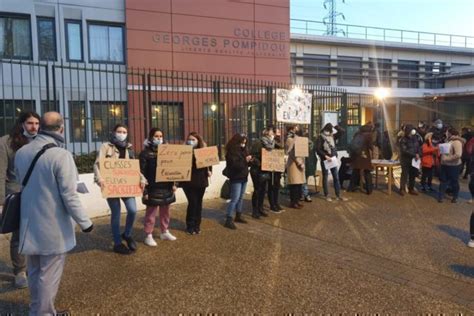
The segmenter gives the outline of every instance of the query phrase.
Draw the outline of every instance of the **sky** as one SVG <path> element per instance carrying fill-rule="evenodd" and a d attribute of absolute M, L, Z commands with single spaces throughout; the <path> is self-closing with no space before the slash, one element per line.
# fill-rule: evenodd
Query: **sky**
<path fill-rule="evenodd" d="M 474 0 L 346 0 L 344 5 L 341 0 L 337 0 L 337 12 L 342 12 L 345 16 L 346 20 L 344 21 L 339 17 L 337 21 L 339 23 L 390 28 L 448 34 L 470 36 L 474 37 Z M 321 21 L 328 11 L 324 9 L 323 4 L 324 0 L 290 0 L 290 12 L 291 18 L 298 19 L 304 19 Z"/>

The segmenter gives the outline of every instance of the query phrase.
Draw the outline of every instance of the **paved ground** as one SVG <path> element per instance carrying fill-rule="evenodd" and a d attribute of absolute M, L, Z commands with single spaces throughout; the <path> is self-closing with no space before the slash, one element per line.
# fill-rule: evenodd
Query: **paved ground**
<path fill-rule="evenodd" d="M 258 221 L 249 219 L 249 225 L 239 225 L 236 232 L 221 227 L 226 202 L 219 200 L 206 201 L 202 236 L 188 236 L 183 233 L 184 205 L 174 206 L 172 228 L 179 240 L 173 242 L 158 242 L 158 247 L 150 248 L 141 244 L 137 254 L 129 257 L 118 256 L 110 251 L 110 231 L 107 218 L 95 219 L 96 229 L 89 235 L 78 233 L 78 248 L 69 256 L 57 301 L 57 306 L 68 307 L 75 313 L 232 313 L 375 313 L 474 313 L 474 249 L 466 248 L 465 243 L 469 238 L 468 221 L 472 207 L 463 200 L 459 204 L 439 203 L 431 196 L 388 196 L 382 192 L 375 192 L 370 198 L 361 193 L 346 193 L 350 201 L 329 203 L 317 198 L 300 210 L 293 210 Z M 0 236 L 0 312 L 26 313 L 28 301 L 28 291 L 12 289 L 7 239 Z M 142 242 L 141 223 L 144 213 L 140 211 L 134 234 Z"/>

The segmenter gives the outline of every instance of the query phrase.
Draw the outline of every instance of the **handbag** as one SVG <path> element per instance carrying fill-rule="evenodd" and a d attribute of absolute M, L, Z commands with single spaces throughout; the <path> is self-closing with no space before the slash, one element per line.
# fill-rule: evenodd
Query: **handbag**
<path fill-rule="evenodd" d="M 230 180 L 226 180 L 223 185 L 220 192 L 220 196 L 221 198 L 226 200 L 230 199 L 231 193 Z"/>
<path fill-rule="evenodd" d="M 21 190 L 20 192 L 12 193 L 7 195 L 4 202 L 3 210 L 0 222 L 0 234 L 4 234 L 19 230 L 20 226 L 21 208 Z M 32 162 L 28 170 L 22 183 L 22 189 L 26 186 L 36 163 L 40 156 L 48 149 L 56 146 L 55 144 L 51 143 L 43 146 L 41 150 L 37 153 Z"/>

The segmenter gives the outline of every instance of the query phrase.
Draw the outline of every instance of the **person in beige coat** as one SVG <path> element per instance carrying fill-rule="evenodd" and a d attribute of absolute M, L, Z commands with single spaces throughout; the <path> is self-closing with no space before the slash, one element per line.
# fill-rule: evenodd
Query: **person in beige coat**
<path fill-rule="evenodd" d="M 459 132 L 453 128 L 449 128 L 446 134 L 449 145 L 449 153 L 445 154 L 441 154 L 440 185 L 439 189 L 438 202 L 443 202 L 445 192 L 449 183 L 449 185 L 453 192 L 452 203 L 457 203 L 460 189 L 459 182 L 459 177 L 461 169 L 461 164 L 462 152 L 465 140 L 459 136 Z"/>
<path fill-rule="evenodd" d="M 305 159 L 302 157 L 296 157 L 295 152 L 295 141 L 298 136 L 295 134 L 296 130 L 296 125 L 290 125 L 287 129 L 288 136 L 285 145 L 285 150 L 288 157 L 286 168 L 287 172 L 287 182 L 289 187 L 290 193 L 290 207 L 293 208 L 299 209 L 304 206 L 298 201 L 302 195 L 302 185 L 306 182 L 305 173 Z"/>

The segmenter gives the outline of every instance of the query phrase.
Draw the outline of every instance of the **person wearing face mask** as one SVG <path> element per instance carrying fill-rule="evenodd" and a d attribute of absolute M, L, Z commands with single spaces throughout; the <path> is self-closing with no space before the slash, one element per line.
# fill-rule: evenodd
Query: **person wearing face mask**
<path fill-rule="evenodd" d="M 416 130 L 413 125 L 407 124 L 404 130 L 404 135 L 400 141 L 400 162 L 402 171 L 401 175 L 400 186 L 400 195 L 404 196 L 406 187 L 408 180 L 408 190 L 409 194 L 414 195 L 418 195 L 414 188 L 415 183 L 415 179 L 418 173 L 418 169 L 412 166 L 412 160 L 414 159 L 419 160 L 422 154 L 421 147 L 419 143 Z"/>
<path fill-rule="evenodd" d="M 230 194 L 231 200 L 227 207 L 227 215 L 224 227 L 231 229 L 236 229 L 233 219 L 234 213 L 235 211 L 235 223 L 247 223 L 247 221 L 242 218 L 243 196 L 245 193 L 249 171 L 249 163 L 253 157 L 249 154 L 246 147 L 247 143 L 247 138 L 239 134 L 235 134 L 225 146 L 226 152 L 226 161 L 227 177 L 229 178 L 231 186 Z"/>
<path fill-rule="evenodd" d="M 9 135 L 3 136 L 0 140 L 0 198 L 1 207 L 3 205 L 4 199 L 8 194 L 20 192 L 21 186 L 17 179 L 15 174 L 14 161 L 16 152 L 25 145 L 35 138 L 39 130 L 40 118 L 38 114 L 34 112 L 21 112 Z M 26 261 L 25 256 L 19 254 L 19 231 L 14 231 L 10 241 L 10 256 L 13 267 L 14 281 L 15 288 L 24 288 L 28 286 L 26 271 Z"/>
<path fill-rule="evenodd" d="M 156 218 L 156 214 L 159 208 L 160 230 L 161 230 L 160 239 L 172 241 L 177 239 L 169 232 L 170 214 L 170 204 L 176 201 L 175 193 L 176 189 L 174 182 L 156 182 L 157 155 L 157 151 L 160 145 L 164 143 L 163 138 L 163 132 L 157 128 L 152 128 L 149 133 L 148 137 L 144 143 L 144 148 L 139 155 L 140 165 L 140 170 L 147 180 L 147 184 L 144 189 L 142 201 L 146 206 L 146 210 L 144 222 L 144 231 L 146 235 L 144 242 L 145 245 L 153 247 L 158 245 L 153 238 L 153 232 Z"/>
<path fill-rule="evenodd" d="M 446 133 L 447 129 L 442 120 L 441 119 L 437 119 L 433 122 L 433 126 L 429 129 L 429 132 L 433 133 L 432 140 L 433 145 L 436 146 L 441 143 L 444 143 L 446 140 Z"/>
<path fill-rule="evenodd" d="M 445 154 L 441 154 L 440 163 L 441 161 L 440 176 L 440 182 L 438 198 L 438 202 L 443 202 L 445 192 L 449 184 L 453 194 L 452 203 L 457 203 L 460 188 L 459 183 L 460 167 L 462 163 L 461 160 L 465 140 L 459 136 L 459 132 L 453 128 L 447 130 L 447 141 L 449 144 L 449 152 Z"/>
<path fill-rule="evenodd" d="M 419 121 L 418 123 L 417 132 L 423 140 L 425 137 L 428 131 L 428 129 L 426 125 L 423 121 Z"/>
<path fill-rule="evenodd" d="M 136 251 L 137 245 L 131 235 L 133 226 L 136 216 L 137 209 L 135 197 L 124 197 L 120 198 L 107 198 L 107 202 L 111 211 L 111 225 L 114 245 L 112 250 L 119 254 L 128 255 Z M 132 145 L 127 141 L 128 135 L 128 128 L 122 124 L 117 124 L 114 128 L 109 141 L 101 146 L 94 165 L 94 180 L 103 190 L 105 187 L 105 181 L 101 176 L 99 163 L 101 159 L 134 159 L 134 155 L 131 149 Z M 120 228 L 121 206 L 120 199 L 125 205 L 127 212 L 125 227 L 124 232 L 120 235 Z M 143 190 L 146 184 L 146 178 L 140 173 L 140 184 Z M 126 246 L 122 242 L 122 238 L 126 242 Z"/>
<path fill-rule="evenodd" d="M 302 195 L 302 185 L 306 182 L 305 169 L 305 158 L 301 157 L 296 157 L 295 150 L 295 144 L 296 140 L 298 131 L 295 125 L 289 125 L 287 128 L 287 139 L 285 143 L 285 151 L 288 157 L 286 168 L 287 174 L 287 181 L 290 194 L 290 208 L 300 209 L 304 206 L 300 203 L 300 199 Z"/>
<path fill-rule="evenodd" d="M 262 132 L 262 137 L 253 143 L 251 151 L 251 154 L 254 158 L 251 163 L 251 167 L 250 172 L 254 189 L 252 196 L 252 218 L 258 219 L 262 216 L 267 218 L 268 215 L 263 208 L 266 190 L 272 183 L 272 172 L 261 170 L 261 155 L 262 149 L 270 151 L 275 148 L 274 132 L 272 127 L 267 127 Z M 275 205 L 271 205 L 272 211 L 276 213 L 281 212 Z M 276 201 L 278 201 L 278 197 L 276 197 Z"/>
<path fill-rule="evenodd" d="M 72 154 L 64 148 L 64 120 L 58 112 L 46 112 L 41 119 L 41 128 L 36 138 L 18 150 L 14 161 L 18 182 L 23 182 L 34 159 L 38 157 L 26 185 L 22 190 L 21 201 L 20 242 L 20 253 L 27 256 L 28 278 L 30 293 L 30 315 L 56 315 L 54 303 L 63 272 L 67 253 L 76 246 L 75 229 L 76 222 L 83 232 L 89 232 L 93 230 L 93 225 L 87 214 L 77 194 L 77 185 L 78 173 Z"/>
<path fill-rule="evenodd" d="M 316 145 L 316 150 L 320 159 L 321 163 L 321 168 L 323 176 L 322 183 L 323 181 L 323 189 L 326 200 L 331 203 L 332 199 L 329 195 L 328 184 L 328 180 L 329 172 L 331 172 L 333 179 L 333 183 L 337 200 L 342 201 L 347 201 L 347 199 L 341 196 L 340 187 L 340 182 L 338 176 L 338 167 L 331 168 L 329 171 L 325 166 L 324 161 L 329 160 L 333 157 L 337 157 L 336 140 L 341 137 L 344 131 L 341 127 L 337 126 L 334 127 L 331 123 L 327 123 L 323 128 L 320 135 L 317 140 Z M 333 134 L 333 129 L 337 132 Z"/>
<path fill-rule="evenodd" d="M 201 234 L 202 207 L 203 199 L 206 187 L 209 185 L 209 179 L 212 175 L 212 167 L 196 168 L 196 160 L 193 153 L 191 180 L 187 182 L 183 182 L 180 184 L 186 196 L 188 203 L 186 218 L 186 233 L 190 235 Z M 206 147 L 207 145 L 199 134 L 195 132 L 191 132 L 187 138 L 186 144 L 191 146 L 195 149 Z"/>

